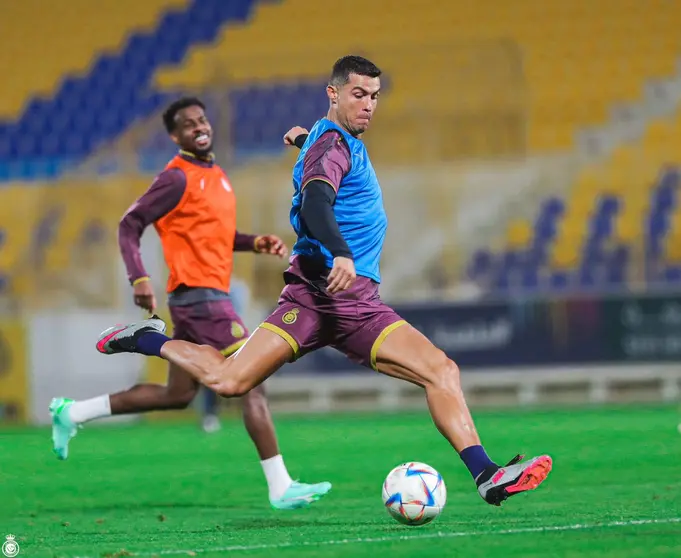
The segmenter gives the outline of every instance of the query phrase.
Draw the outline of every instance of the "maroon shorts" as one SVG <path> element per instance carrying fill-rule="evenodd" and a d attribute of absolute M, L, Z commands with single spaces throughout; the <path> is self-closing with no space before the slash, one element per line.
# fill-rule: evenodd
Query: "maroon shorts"
<path fill-rule="evenodd" d="M 174 328 L 173 339 L 189 341 L 198 344 L 208 345 L 220 351 L 226 356 L 231 355 L 246 342 L 249 334 L 245 325 L 234 309 L 229 299 L 222 300 L 206 301 L 184 306 L 169 306 L 170 313 Z"/>
<path fill-rule="evenodd" d="M 259 326 L 276 333 L 290 344 L 294 352 L 294 360 L 310 352 L 328 345 L 345 354 L 350 360 L 375 369 L 378 349 L 389 333 L 406 323 L 394 310 L 381 301 L 377 283 L 368 278 L 359 276 L 349 290 L 333 295 L 328 294 L 325 289 L 327 269 L 321 269 L 304 258 L 294 257 L 285 275 L 287 284 L 281 293 L 276 310 Z"/>

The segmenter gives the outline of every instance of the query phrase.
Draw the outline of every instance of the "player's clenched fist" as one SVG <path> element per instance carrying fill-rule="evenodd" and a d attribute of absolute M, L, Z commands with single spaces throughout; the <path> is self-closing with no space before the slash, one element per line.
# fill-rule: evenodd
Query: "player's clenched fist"
<path fill-rule="evenodd" d="M 333 294 L 349 289 L 353 284 L 356 278 L 356 275 L 354 263 L 352 259 L 344 257 L 335 257 L 333 261 L 333 266 L 327 280 L 328 284 L 328 291 Z"/>
<path fill-rule="evenodd" d="M 147 280 L 140 282 L 133 287 L 133 298 L 135 305 L 145 310 L 152 312 L 156 307 L 156 300 L 151 281 Z"/>
<path fill-rule="evenodd" d="M 303 135 L 308 135 L 308 130 L 302 127 L 298 126 L 294 126 L 286 133 L 283 139 L 285 145 L 289 145 L 291 146 L 295 145 L 295 141 L 298 136 Z"/>
<path fill-rule="evenodd" d="M 288 255 L 288 248 L 281 238 L 275 235 L 264 235 L 256 238 L 255 245 L 255 252 L 273 255 L 283 258 Z"/>

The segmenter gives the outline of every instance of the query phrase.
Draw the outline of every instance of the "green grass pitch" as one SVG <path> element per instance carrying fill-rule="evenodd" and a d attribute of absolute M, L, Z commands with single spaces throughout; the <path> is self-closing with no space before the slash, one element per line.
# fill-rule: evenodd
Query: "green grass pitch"
<path fill-rule="evenodd" d="M 7 429 L 0 431 L 0 543 L 12 532 L 21 546 L 19 557 L 181 556 L 282 557 L 524 557 L 681 557 L 681 436 L 677 430 L 679 415 L 677 406 L 631 406 L 587 409 L 476 412 L 476 420 L 487 449 L 496 460 L 505 461 L 518 452 L 553 455 L 555 468 L 546 483 L 535 491 L 512 498 L 498 509 L 481 501 L 464 466 L 423 413 L 279 417 L 277 426 L 285 460 L 293 476 L 312 481 L 329 480 L 335 486 L 329 495 L 309 509 L 287 512 L 269 509 L 264 480 L 254 451 L 239 420 L 227 420 L 221 433 L 206 436 L 193 423 L 86 426 L 72 442 L 70 459 L 59 463 L 50 451 L 49 429 Z M 380 496 L 382 480 L 392 467 L 406 460 L 424 461 L 442 472 L 448 489 L 448 501 L 441 517 L 428 526 L 410 528 L 394 522 L 383 509 Z"/>

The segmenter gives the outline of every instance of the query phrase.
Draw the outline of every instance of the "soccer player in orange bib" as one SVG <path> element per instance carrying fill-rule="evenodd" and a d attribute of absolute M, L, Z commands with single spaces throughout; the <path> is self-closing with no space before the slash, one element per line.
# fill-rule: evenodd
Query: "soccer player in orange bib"
<path fill-rule="evenodd" d="M 247 251 L 284 257 L 289 253 L 281 239 L 273 235 L 248 235 L 236 231 L 236 198 L 226 173 L 216 164 L 212 149 L 212 130 L 202 102 L 195 98 L 182 98 L 171 105 L 164 113 L 163 120 L 168 133 L 181 150 L 156 178 L 149 190 L 132 205 L 121 220 L 119 230 L 119 244 L 133 290 L 135 304 L 152 313 L 157 305 L 152 286 L 141 259 L 140 240 L 145 228 L 153 224 L 160 238 L 169 272 L 167 287 L 169 308 L 174 327 L 174 338 L 212 347 L 226 357 L 231 356 L 244 344 L 249 334 L 240 316 L 234 311 L 229 294 L 234 251 Z M 61 460 L 68 457 L 68 443 L 82 423 L 105 416 L 184 408 L 194 400 L 200 384 L 178 366 L 170 363 L 167 385 L 141 384 L 122 392 L 82 401 L 56 397 L 51 404 L 54 451 Z M 242 397 L 244 424 L 257 449 L 268 485 L 270 504 L 277 509 L 291 509 L 303 507 L 325 495 L 331 488 L 330 483 L 304 484 L 292 480 L 280 454 L 274 427 L 263 388 L 259 386 Z"/>

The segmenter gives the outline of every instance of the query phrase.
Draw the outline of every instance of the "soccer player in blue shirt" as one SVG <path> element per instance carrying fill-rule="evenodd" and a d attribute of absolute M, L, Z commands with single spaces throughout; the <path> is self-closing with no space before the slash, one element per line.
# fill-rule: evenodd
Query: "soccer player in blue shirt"
<path fill-rule="evenodd" d="M 165 337 L 165 323 L 156 316 L 133 325 L 112 327 L 101 334 L 96 348 L 104 354 L 131 352 L 164 358 L 224 397 L 242 396 L 277 371 L 281 366 L 323 346 L 331 346 L 347 355 L 350 359 L 382 373 L 423 387 L 434 424 L 457 452 L 475 480 L 480 495 L 488 504 L 499 505 L 510 496 L 538 487 L 551 471 L 552 460 L 547 454 L 523 462 L 519 455 L 502 467 L 491 460 L 483 449 L 462 391 L 458 367 L 447 355 L 381 301 L 378 290 L 380 279 L 379 262 L 388 223 L 379 182 L 361 138 L 373 118 L 379 98 L 381 71 L 370 60 L 357 56 L 345 56 L 335 63 L 327 89 L 330 106 L 327 116 L 318 121 L 307 135 L 301 127 L 290 130 L 284 141 L 302 148 L 293 170 L 294 191 L 290 219 L 297 238 L 277 309 L 264 321 L 237 353 L 227 360 L 215 349 Z"/>

